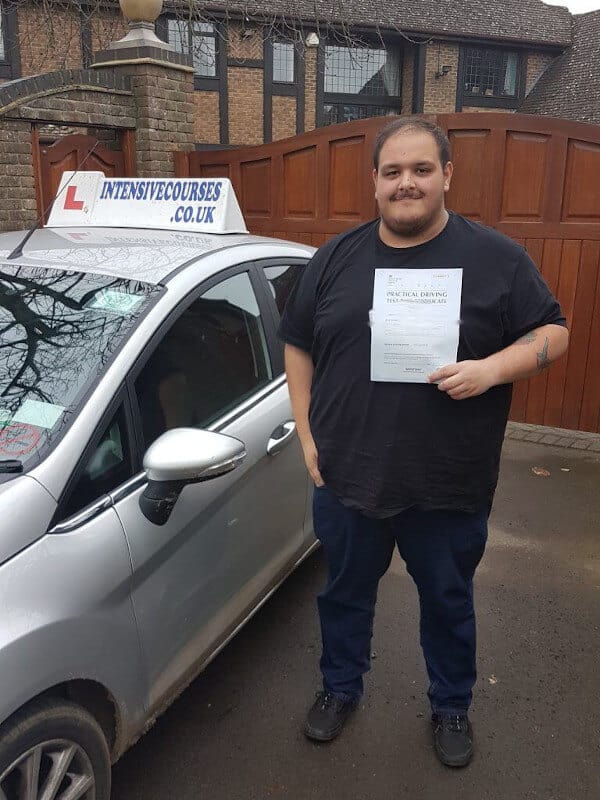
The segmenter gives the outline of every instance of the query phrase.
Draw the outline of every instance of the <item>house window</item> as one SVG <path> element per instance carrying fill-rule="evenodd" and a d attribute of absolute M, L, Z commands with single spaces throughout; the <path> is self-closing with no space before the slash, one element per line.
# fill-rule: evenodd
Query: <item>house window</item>
<path fill-rule="evenodd" d="M 518 52 L 504 50 L 492 48 L 466 48 L 464 54 L 464 96 L 470 98 L 487 97 L 498 98 L 515 99 L 519 96 L 520 74 L 520 58 Z"/>
<path fill-rule="evenodd" d="M 264 45 L 263 117 L 263 141 L 267 143 L 273 140 L 274 129 L 278 138 L 304 132 L 304 59 L 299 55 L 302 50 L 301 39 L 298 32 L 289 29 L 287 30 L 273 31 L 273 38 L 265 38 Z M 289 98 L 282 103 L 278 98 Z M 287 110 L 282 114 L 282 107 Z"/>
<path fill-rule="evenodd" d="M 6 61 L 5 35 L 5 30 L 6 26 L 5 21 L 5 14 L 4 10 L 0 8 L 0 61 Z"/>
<path fill-rule="evenodd" d="M 4 3 L 0 2 L 0 82 L 13 79 L 20 75 L 20 63 L 18 41 L 16 35 L 16 10 L 13 5 L 7 10 Z"/>
<path fill-rule="evenodd" d="M 273 42 L 273 82 L 293 84 L 295 80 L 294 65 L 295 48 L 293 44 L 288 42 L 276 42 Z"/>
<path fill-rule="evenodd" d="M 323 107 L 323 124 L 327 125 L 340 123 L 380 116 L 396 114 L 396 110 L 392 109 L 387 106 L 362 106 L 358 104 L 338 103 L 325 103 Z"/>
<path fill-rule="evenodd" d="M 217 64 L 217 35 L 215 25 L 208 23 L 170 18 L 168 22 L 168 40 L 178 52 L 192 55 L 195 76 L 202 78 L 216 78 L 218 73 Z"/>
<path fill-rule="evenodd" d="M 370 117 L 399 113 L 401 106 L 401 74 L 399 49 L 363 46 L 357 47 L 334 45 L 326 45 L 324 49 L 323 82 L 323 102 L 320 112 L 320 124 L 331 124 Z"/>
<path fill-rule="evenodd" d="M 384 49 L 332 46 L 326 46 L 325 51 L 325 92 L 374 96 L 383 94 L 389 96 L 398 96 L 400 73 L 397 56 Z"/>

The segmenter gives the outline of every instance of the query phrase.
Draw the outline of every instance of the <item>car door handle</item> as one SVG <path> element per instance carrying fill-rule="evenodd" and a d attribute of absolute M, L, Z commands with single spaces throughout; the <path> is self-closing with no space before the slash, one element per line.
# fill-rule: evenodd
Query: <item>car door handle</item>
<path fill-rule="evenodd" d="M 275 455 L 282 450 L 295 434 L 296 428 L 296 423 L 290 420 L 278 426 L 272 433 L 267 446 L 267 453 L 270 455 Z"/>

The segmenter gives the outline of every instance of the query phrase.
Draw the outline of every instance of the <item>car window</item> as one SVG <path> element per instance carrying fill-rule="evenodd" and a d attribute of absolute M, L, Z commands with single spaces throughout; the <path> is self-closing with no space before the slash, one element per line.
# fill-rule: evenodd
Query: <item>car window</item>
<path fill-rule="evenodd" d="M 304 264 L 297 264 L 287 265 L 283 264 L 281 265 L 264 267 L 263 269 L 265 276 L 269 282 L 279 313 L 282 314 L 288 298 L 295 284 L 304 269 Z"/>
<path fill-rule="evenodd" d="M 132 466 L 127 437 L 124 411 L 122 406 L 111 420 L 104 430 L 99 442 L 87 460 L 80 476 L 72 490 L 68 499 L 63 516 L 66 518 L 76 513 L 105 494 L 115 489 L 132 476 Z"/>
<path fill-rule="evenodd" d="M 3 471 L 3 463 L 16 461 L 24 472 L 35 466 L 55 445 L 81 407 L 90 388 L 99 380 L 121 345 L 131 333 L 150 304 L 163 290 L 138 281 L 102 275 L 0 263 L 0 480 L 12 477 Z"/>
<path fill-rule="evenodd" d="M 205 292 L 182 313 L 166 334 L 138 376 L 135 385 L 141 416 L 145 449 L 166 430 L 178 427 L 205 427 L 270 381 L 272 374 L 265 335 L 258 305 L 248 273 L 244 272 L 226 279 Z"/>

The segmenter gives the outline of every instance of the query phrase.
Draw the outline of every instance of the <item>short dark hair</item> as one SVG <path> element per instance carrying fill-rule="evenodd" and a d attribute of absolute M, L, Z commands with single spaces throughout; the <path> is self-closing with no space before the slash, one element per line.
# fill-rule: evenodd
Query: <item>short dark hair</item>
<path fill-rule="evenodd" d="M 383 146 L 388 139 L 397 134 L 407 131 L 423 131 L 431 135 L 434 139 L 437 145 L 440 158 L 443 168 L 451 159 L 451 148 L 449 140 L 443 130 L 433 123 L 419 117 L 405 116 L 396 119 L 389 123 L 379 131 L 375 142 L 373 154 L 373 163 L 376 170 L 378 169 L 380 153 Z"/>

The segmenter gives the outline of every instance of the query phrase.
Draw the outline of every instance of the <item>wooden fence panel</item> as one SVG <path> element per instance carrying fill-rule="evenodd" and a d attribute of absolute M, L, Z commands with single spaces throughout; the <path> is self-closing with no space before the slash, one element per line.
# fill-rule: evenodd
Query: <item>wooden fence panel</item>
<path fill-rule="evenodd" d="M 546 373 L 516 385 L 511 415 L 514 420 L 600 432 L 600 127 L 537 116 L 497 113 L 467 113 L 431 116 L 447 133 L 452 146 L 455 171 L 446 204 L 449 208 L 499 230 L 525 246 L 560 301 L 571 328 L 570 354 Z M 372 152 L 376 134 L 390 118 L 376 118 L 323 128 L 295 137 L 261 146 L 227 150 L 178 154 L 174 165 L 178 176 L 230 177 L 251 232 L 301 241 L 317 246 L 338 233 L 372 218 L 377 214 L 372 179 Z"/>
<path fill-rule="evenodd" d="M 565 388 L 561 414 L 561 427 L 570 428 L 577 428 L 581 422 L 583 397 L 582 390 L 586 383 L 586 374 L 588 370 L 596 289 L 600 267 L 600 242 L 583 242 L 581 252 L 577 284 L 570 335 L 570 351 L 568 355 Z M 600 408 L 600 396 L 596 395 L 596 406 Z M 587 354 L 587 359 L 581 354 Z"/>

